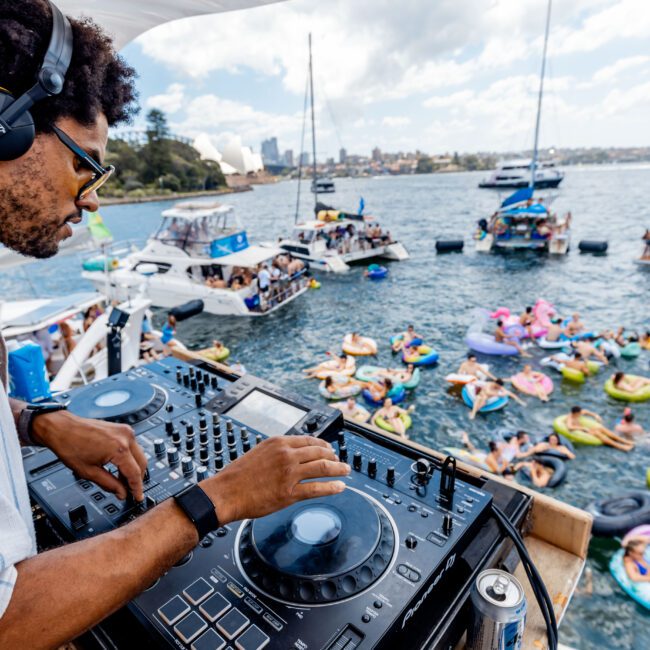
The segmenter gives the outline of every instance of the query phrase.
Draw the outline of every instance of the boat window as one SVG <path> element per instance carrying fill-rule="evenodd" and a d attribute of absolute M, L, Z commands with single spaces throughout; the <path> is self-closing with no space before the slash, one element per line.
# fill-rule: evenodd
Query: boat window
<path fill-rule="evenodd" d="M 311 243 L 314 238 L 315 231 L 311 230 L 305 231 L 296 229 L 294 232 L 294 237 L 303 244 L 307 244 Z"/>
<path fill-rule="evenodd" d="M 162 274 L 166 273 L 171 269 L 171 264 L 161 262 L 151 261 L 145 261 L 143 260 L 135 266 L 134 270 L 137 271 L 141 268 L 145 268 L 149 267 L 153 265 L 157 267 L 157 273 Z"/>
<path fill-rule="evenodd" d="M 167 245 L 184 248 L 185 243 L 189 232 L 190 222 L 186 219 L 171 217 L 164 217 L 160 227 L 154 238 L 155 239 Z"/>
<path fill-rule="evenodd" d="M 301 254 L 305 255 L 309 255 L 309 249 L 305 247 L 297 246 L 293 245 L 283 244 L 282 247 L 286 252 Z"/>

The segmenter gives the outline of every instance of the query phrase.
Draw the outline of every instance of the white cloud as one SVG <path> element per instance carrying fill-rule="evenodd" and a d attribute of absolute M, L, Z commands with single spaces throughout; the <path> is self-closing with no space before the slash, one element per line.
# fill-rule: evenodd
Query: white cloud
<path fill-rule="evenodd" d="M 392 128 L 405 126 L 411 123 L 410 118 L 405 116 L 385 116 L 382 120 L 382 125 Z"/>
<path fill-rule="evenodd" d="M 145 105 L 148 108 L 156 108 L 168 113 L 175 113 L 182 107 L 184 99 L 184 86 L 179 83 L 172 83 L 167 89 L 165 93 L 151 96 L 146 100 Z"/>
<path fill-rule="evenodd" d="M 650 56 L 641 55 L 622 58 L 610 65 L 604 67 L 597 71 L 593 76 L 593 81 L 596 83 L 610 82 L 619 77 L 622 72 L 641 66 L 646 66 L 650 61 Z M 650 67 L 645 69 L 650 69 Z"/>

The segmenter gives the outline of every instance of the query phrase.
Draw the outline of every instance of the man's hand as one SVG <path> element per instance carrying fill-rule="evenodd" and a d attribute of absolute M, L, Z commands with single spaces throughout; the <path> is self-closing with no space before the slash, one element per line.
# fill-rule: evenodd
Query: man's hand
<path fill-rule="evenodd" d="M 346 488 L 343 481 L 304 481 L 317 478 L 347 476 L 350 472 L 350 466 L 339 461 L 330 444 L 323 440 L 306 436 L 287 436 L 267 439 L 228 466 L 216 476 L 201 482 L 201 487 L 214 503 L 217 515 L 221 524 L 248 518 L 258 518 L 286 507 L 300 500 L 338 494 Z"/>
<path fill-rule="evenodd" d="M 121 499 L 127 498 L 127 486 L 102 467 L 110 462 L 117 467 L 128 485 L 128 489 L 137 501 L 143 500 L 143 475 L 147 465 L 146 458 L 143 451 L 136 441 L 133 430 L 127 425 L 82 418 L 66 411 L 60 411 L 36 417 L 33 422 L 32 439 L 49 448 L 70 468 L 79 476 L 94 482 L 102 488 L 115 494 Z"/>

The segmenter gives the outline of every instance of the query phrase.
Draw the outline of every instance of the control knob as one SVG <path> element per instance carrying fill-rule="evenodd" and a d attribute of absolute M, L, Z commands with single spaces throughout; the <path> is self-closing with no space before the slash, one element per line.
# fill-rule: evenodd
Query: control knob
<path fill-rule="evenodd" d="M 376 459 L 373 458 L 368 461 L 368 474 L 370 478 L 375 478 L 377 474 L 377 463 Z"/>
<path fill-rule="evenodd" d="M 232 461 L 236 460 L 238 456 L 238 452 L 236 448 L 237 447 L 234 447 L 230 448 L 229 456 L 231 461 Z"/>
<path fill-rule="evenodd" d="M 309 433 L 313 433 L 318 430 L 319 423 L 317 418 L 311 415 L 306 421 L 303 426 L 304 430 Z"/>
<path fill-rule="evenodd" d="M 418 542 L 416 538 L 412 535 L 408 535 L 405 539 L 405 544 L 407 548 L 412 550 L 416 547 Z"/>
<path fill-rule="evenodd" d="M 168 419 L 165 423 L 165 431 L 168 435 L 172 435 L 172 434 L 174 430 L 174 425 L 172 421 Z"/>
<path fill-rule="evenodd" d="M 184 476 L 191 476 L 194 471 L 194 460 L 190 457 L 186 456 L 181 459 L 181 466 Z"/>
<path fill-rule="evenodd" d="M 209 463 L 209 449 L 206 447 L 201 447 L 200 450 L 199 455 L 199 459 L 202 464 L 205 465 Z"/>
<path fill-rule="evenodd" d="M 171 404 L 167 404 L 165 407 L 166 412 L 171 413 L 174 411 L 174 405 L 170 403 Z"/>
<path fill-rule="evenodd" d="M 198 389 L 199 393 L 203 394 L 205 392 L 206 388 L 206 386 L 204 382 L 203 381 L 199 381 L 198 384 Z"/>
<path fill-rule="evenodd" d="M 197 408 L 200 408 L 203 404 L 202 397 L 201 393 L 197 392 L 195 394 L 195 404 Z"/>
<path fill-rule="evenodd" d="M 174 466 L 178 465 L 179 461 L 179 455 L 178 451 L 176 447 L 167 447 L 167 456 L 168 462 L 170 466 Z"/>
<path fill-rule="evenodd" d="M 347 462 L 348 456 L 348 452 L 347 447 L 344 443 L 343 445 L 339 444 L 339 454 L 338 454 L 340 462 Z"/>
<path fill-rule="evenodd" d="M 198 388 L 198 383 L 195 377 L 192 377 L 190 380 L 190 384 L 189 388 L 193 391 L 196 392 Z"/>
<path fill-rule="evenodd" d="M 337 434 L 337 441 L 340 448 L 341 445 L 345 446 L 346 442 L 345 435 L 344 431 L 339 431 Z"/>
<path fill-rule="evenodd" d="M 203 380 L 203 372 L 199 369 L 198 368 L 195 372 L 195 375 L 198 382 L 204 381 Z"/>
<path fill-rule="evenodd" d="M 199 435 L 199 439 L 200 445 L 205 446 L 209 444 L 209 437 L 207 428 L 205 429 L 201 429 Z"/>
<path fill-rule="evenodd" d="M 176 446 L 176 447 L 180 447 L 181 446 L 182 440 L 181 435 L 179 431 L 175 429 L 172 434 L 172 444 Z"/>
<path fill-rule="evenodd" d="M 242 448 L 244 453 L 250 451 L 251 447 L 251 443 L 249 438 L 247 438 L 242 441 Z"/>
<path fill-rule="evenodd" d="M 154 439 L 154 452 L 157 457 L 160 457 L 164 455 L 166 451 L 166 446 L 164 440 L 160 438 Z"/>
<path fill-rule="evenodd" d="M 176 380 L 179 385 L 182 381 L 182 373 L 180 369 L 179 368 L 176 372 Z"/>
<path fill-rule="evenodd" d="M 230 430 L 227 434 L 227 445 L 230 447 L 235 445 L 236 444 L 235 435 L 234 431 Z"/>
<path fill-rule="evenodd" d="M 256 445 L 262 442 L 263 440 L 263 438 L 261 434 L 256 434 L 255 439 Z"/>
<path fill-rule="evenodd" d="M 210 382 L 211 386 L 213 389 L 217 389 L 218 387 L 218 379 L 216 375 L 212 375 L 210 378 Z"/>
<path fill-rule="evenodd" d="M 226 422 L 226 431 L 228 432 L 232 432 L 234 426 L 232 420 L 227 419 Z"/>
<path fill-rule="evenodd" d="M 353 468 L 358 471 L 362 470 L 361 469 L 362 463 L 362 456 L 361 452 L 358 451 L 354 453 L 353 460 Z"/>
<path fill-rule="evenodd" d="M 223 450 L 221 438 L 220 436 L 214 438 L 214 444 L 213 446 L 215 454 L 221 454 Z"/>
<path fill-rule="evenodd" d="M 224 465 L 223 458 L 220 454 L 215 457 L 215 467 L 216 471 L 223 469 Z"/>
<path fill-rule="evenodd" d="M 185 387 L 189 387 L 190 382 L 190 378 L 189 374 L 184 374 L 183 377 L 183 384 Z"/>
<path fill-rule="evenodd" d="M 193 435 L 187 437 L 186 440 L 185 446 L 187 453 L 193 455 L 195 451 L 195 439 Z"/>
<path fill-rule="evenodd" d="M 196 468 L 196 476 L 197 482 L 203 481 L 209 477 L 208 471 L 207 467 L 206 467 L 202 465 Z"/>
<path fill-rule="evenodd" d="M 220 417 L 218 413 L 213 413 L 212 418 L 212 425 L 215 430 L 219 428 L 220 424 Z"/>
<path fill-rule="evenodd" d="M 202 411 L 202 413 L 199 420 L 199 430 L 206 430 L 207 432 L 207 422 L 205 414 Z"/>
<path fill-rule="evenodd" d="M 395 481 L 395 467 L 391 466 L 387 468 L 386 475 L 386 481 L 388 485 L 392 487 L 394 485 Z"/>
<path fill-rule="evenodd" d="M 247 427 L 242 426 L 240 429 L 240 436 L 242 440 L 247 440 L 249 437 L 249 433 Z"/>

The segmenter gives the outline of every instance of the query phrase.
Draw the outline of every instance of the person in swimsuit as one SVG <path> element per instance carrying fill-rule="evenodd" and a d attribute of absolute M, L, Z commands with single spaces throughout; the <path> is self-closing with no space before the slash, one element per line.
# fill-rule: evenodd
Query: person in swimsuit
<path fill-rule="evenodd" d="M 567 430 L 589 434 L 599 439 L 603 444 L 614 447 L 620 450 L 628 452 L 634 448 L 634 443 L 628 441 L 602 426 L 602 419 L 599 415 L 575 405 L 566 419 Z M 599 423 L 597 426 L 588 427 L 581 422 L 582 417 L 587 417 L 592 419 Z"/>
<path fill-rule="evenodd" d="M 571 347 L 576 351 L 580 353 L 585 361 L 589 361 L 592 356 L 598 361 L 607 366 L 609 362 L 605 354 L 594 346 L 593 341 L 595 340 L 590 336 L 580 340 L 571 342 Z"/>
<path fill-rule="evenodd" d="M 648 538 L 640 536 L 630 538 L 627 542 L 624 552 L 623 561 L 627 576 L 634 582 L 650 582 L 650 568 L 644 558 L 645 551 L 648 545 Z"/>
<path fill-rule="evenodd" d="M 375 402 L 380 402 L 386 398 L 386 397 L 395 386 L 390 378 L 384 378 L 377 381 L 363 383 L 363 385 L 369 392 Z"/>
<path fill-rule="evenodd" d="M 398 352 L 405 348 L 409 347 L 413 341 L 418 340 L 422 341 L 423 337 L 414 330 L 414 326 L 411 324 L 407 326 L 407 330 L 401 333 L 401 337 L 392 344 L 392 348 L 393 352 Z"/>
<path fill-rule="evenodd" d="M 328 371 L 335 375 L 337 372 L 341 373 L 345 370 L 354 369 L 356 363 L 353 357 L 349 357 L 345 354 L 338 355 L 331 352 L 326 352 L 326 355 L 331 357 L 331 359 L 323 362 L 314 367 L 303 369 L 303 371 L 307 376 L 307 378 L 315 378 L 321 371 Z"/>
<path fill-rule="evenodd" d="M 467 354 L 467 360 L 462 363 L 458 371 L 458 374 L 463 375 L 468 375 L 473 376 L 480 380 L 484 380 L 488 378 L 496 381 L 496 376 L 491 373 L 485 364 L 478 364 L 476 355 L 471 352 Z"/>
<path fill-rule="evenodd" d="M 541 372 L 532 370 L 532 365 L 526 364 L 521 373 L 525 380 L 532 385 L 535 394 L 541 401 L 545 402 L 549 401 L 549 394 L 542 385 L 542 381 L 546 376 Z"/>
<path fill-rule="evenodd" d="M 613 377 L 613 385 L 619 390 L 628 393 L 633 394 L 649 385 L 650 387 L 650 379 L 642 377 L 635 377 L 628 375 L 618 370 Z"/>
<path fill-rule="evenodd" d="M 646 433 L 641 425 L 635 422 L 635 417 L 633 412 L 627 407 L 624 412 L 623 417 L 620 422 L 616 425 L 615 430 L 617 433 L 621 434 L 626 438 L 633 441 L 635 436 L 644 436 Z"/>
<path fill-rule="evenodd" d="M 516 348 L 519 353 L 522 357 L 530 357 L 531 355 L 527 353 L 515 339 L 516 337 L 506 334 L 503 328 L 504 324 L 502 320 L 497 320 L 494 336 L 496 342 L 504 344 L 509 345 Z"/>
<path fill-rule="evenodd" d="M 383 403 L 383 407 L 376 411 L 371 420 L 371 423 L 376 426 L 376 422 L 378 418 L 384 419 L 392 428 L 396 434 L 406 438 L 406 428 L 402 416 L 415 409 L 412 405 L 407 411 L 393 404 L 391 398 L 386 398 Z"/>
<path fill-rule="evenodd" d="M 563 332 L 566 337 L 570 339 L 574 337 L 583 332 L 585 328 L 584 324 L 580 320 L 580 314 L 577 312 L 572 315 L 571 320 L 567 324 Z"/>
<path fill-rule="evenodd" d="M 556 433 L 553 433 L 548 436 L 547 440 L 538 443 L 524 453 L 519 456 L 521 459 L 538 453 L 542 453 L 550 451 L 554 451 L 570 460 L 575 459 L 575 454 L 566 446 L 562 443 L 559 437 Z"/>
<path fill-rule="evenodd" d="M 588 365 L 579 352 L 574 352 L 573 358 L 566 360 L 554 356 L 550 358 L 554 361 L 556 361 L 563 366 L 576 370 L 582 373 L 587 377 L 591 375 Z"/>
<path fill-rule="evenodd" d="M 502 397 L 509 396 L 523 406 L 525 406 L 525 402 L 512 392 L 508 390 L 504 387 L 504 383 L 502 379 L 498 378 L 494 381 L 488 382 L 476 388 L 476 394 L 470 417 L 473 420 L 482 407 L 483 408 L 492 397 Z"/>
<path fill-rule="evenodd" d="M 519 317 L 519 322 L 526 330 L 531 337 L 533 336 L 532 331 L 532 326 L 534 322 L 535 318 L 533 315 L 533 306 L 527 306 L 524 311 Z"/>
<path fill-rule="evenodd" d="M 549 342 L 557 342 L 562 334 L 561 319 L 557 318 L 551 319 L 545 339 Z"/>
<path fill-rule="evenodd" d="M 357 403 L 354 397 L 349 397 L 344 403 L 334 404 L 333 407 L 336 408 L 342 412 L 345 418 L 357 422 L 364 422 L 369 416 L 368 412 L 360 407 Z"/>
<path fill-rule="evenodd" d="M 524 467 L 528 469 L 531 482 L 536 487 L 542 488 L 547 486 L 554 474 L 553 470 L 552 470 L 536 460 L 535 460 L 518 463 L 514 466 L 514 472 L 518 471 Z"/>

